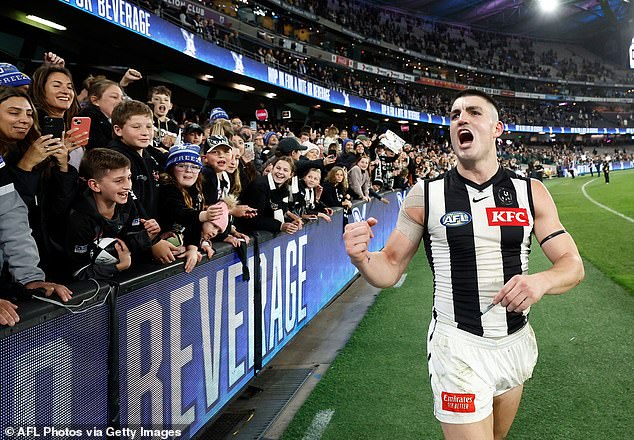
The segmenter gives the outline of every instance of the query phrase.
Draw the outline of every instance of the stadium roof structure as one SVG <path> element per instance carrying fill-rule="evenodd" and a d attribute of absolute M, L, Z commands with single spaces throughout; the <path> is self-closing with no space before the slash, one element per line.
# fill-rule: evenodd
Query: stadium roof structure
<path fill-rule="evenodd" d="M 559 0 L 557 9 L 547 14 L 541 7 L 542 2 L 553 4 L 553 0 L 401 0 L 396 4 L 389 0 L 364 0 L 368 3 L 376 4 L 386 9 L 406 11 L 406 13 L 450 23 L 457 23 L 480 29 L 504 33 L 516 34 L 548 39 L 578 41 L 587 40 L 607 31 L 619 30 L 621 23 L 633 19 L 634 8 L 630 0 L 585 0 L 581 1 Z"/>

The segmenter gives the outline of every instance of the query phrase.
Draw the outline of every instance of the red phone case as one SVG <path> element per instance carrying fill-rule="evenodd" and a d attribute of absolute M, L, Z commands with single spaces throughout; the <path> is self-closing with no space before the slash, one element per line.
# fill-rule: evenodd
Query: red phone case
<path fill-rule="evenodd" d="M 85 133 L 90 133 L 91 121 L 90 117 L 74 117 L 72 121 L 72 128 L 80 128 L 75 134 L 82 133 L 87 132 Z M 78 145 L 85 146 L 88 142 L 88 138 L 87 140 Z"/>

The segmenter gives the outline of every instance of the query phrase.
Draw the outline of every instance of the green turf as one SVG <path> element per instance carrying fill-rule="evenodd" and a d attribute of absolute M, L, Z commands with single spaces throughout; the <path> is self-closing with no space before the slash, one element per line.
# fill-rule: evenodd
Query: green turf
<path fill-rule="evenodd" d="M 532 379 L 527 382 L 523 400 L 509 439 L 629 439 L 634 421 L 633 379 L 634 351 L 631 347 L 634 339 L 634 296 L 608 278 L 588 260 L 608 266 L 614 271 L 613 278 L 623 283 L 617 271 L 627 266 L 626 259 L 631 259 L 632 223 L 618 223 L 615 216 L 577 197 L 576 190 L 589 179 L 561 180 L 547 184 L 557 200 L 564 223 L 574 235 L 586 259 L 586 281 L 566 295 L 546 297 L 531 310 L 531 321 L 538 338 L 540 358 Z M 432 279 L 425 257 L 419 252 L 408 269 L 408 279 L 400 289 L 387 289 L 382 292 L 347 344 L 285 432 L 283 440 L 302 439 L 316 414 L 321 410 L 332 409 L 335 413 L 322 438 L 326 440 L 357 439 L 442 439 L 441 430 L 432 413 L 432 400 L 426 364 L 425 337 L 430 316 Z M 613 173 L 608 196 L 622 190 L 634 173 Z M 531 272 L 546 269 L 549 263 L 535 245 L 531 260 Z M 587 188 L 590 196 L 609 206 L 600 193 L 599 182 L 593 182 Z M 628 251 L 610 253 L 609 247 L 624 244 Z M 611 207 L 618 209 L 632 202 L 625 197 Z M 582 219 L 592 224 L 598 219 L 606 223 L 584 226 Z M 585 244 L 587 233 L 592 242 Z M 575 210 L 584 211 L 576 217 Z"/>
<path fill-rule="evenodd" d="M 584 259 L 591 262 L 605 274 L 634 294 L 634 224 L 594 204 L 584 196 L 581 190 L 582 185 L 588 183 L 586 190 L 587 194 L 596 201 L 634 220 L 634 170 L 612 172 L 609 185 L 605 185 L 603 177 L 595 178 L 587 176 L 574 179 L 559 179 L 545 182 L 557 204 L 562 223 L 571 232 Z"/>

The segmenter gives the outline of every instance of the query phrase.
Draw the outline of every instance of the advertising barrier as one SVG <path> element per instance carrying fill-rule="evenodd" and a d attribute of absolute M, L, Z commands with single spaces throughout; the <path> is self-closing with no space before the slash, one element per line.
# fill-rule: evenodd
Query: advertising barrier
<path fill-rule="evenodd" d="M 329 223 L 322 221 L 308 224 L 295 235 L 258 233 L 242 262 L 233 248 L 223 245 L 218 257 L 198 266 L 189 274 L 182 272 L 181 264 L 170 266 L 152 266 L 114 284 L 103 283 L 98 293 L 92 282 L 82 283 L 83 289 L 71 286 L 75 293 L 72 303 L 89 303 L 70 312 L 52 304 L 19 305 L 23 320 L 15 329 L 0 327 L 0 439 L 20 437 L 67 438 L 105 438 L 110 435 L 125 438 L 190 438 L 218 416 L 224 407 L 244 389 L 257 372 L 265 366 L 328 304 L 354 279 L 357 272 L 348 260 L 341 237 L 345 222 L 377 217 L 371 250 L 381 249 L 395 224 L 403 193 L 391 192 L 383 195 L 391 202 L 385 205 L 377 200 L 355 205 L 346 217 L 340 208 Z"/>
<path fill-rule="evenodd" d="M 18 304 L 22 319 L 14 333 L 7 327 L 1 327 L 0 350 L 0 439 L 25 438 L 83 437 L 87 430 L 107 426 L 109 418 L 108 391 L 109 309 L 107 301 L 111 286 L 103 284 L 97 292 L 95 285 L 85 288 L 85 284 L 73 287 L 74 296 L 72 304 L 89 304 L 83 307 L 74 308 L 73 313 L 60 314 L 59 307 L 32 300 L 32 304 Z"/>

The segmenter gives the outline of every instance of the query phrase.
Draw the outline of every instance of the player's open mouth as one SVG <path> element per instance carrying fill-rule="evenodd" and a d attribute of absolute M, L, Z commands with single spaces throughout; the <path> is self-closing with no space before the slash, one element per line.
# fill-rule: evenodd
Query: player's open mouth
<path fill-rule="evenodd" d="M 466 130 L 459 130 L 458 133 L 458 138 L 461 145 L 472 142 L 474 138 L 473 134 L 470 131 Z"/>

